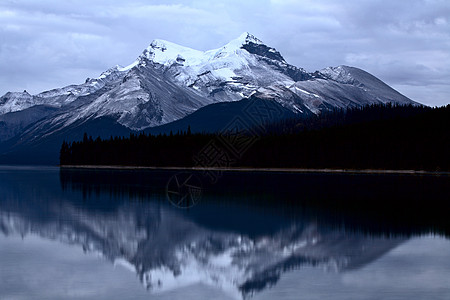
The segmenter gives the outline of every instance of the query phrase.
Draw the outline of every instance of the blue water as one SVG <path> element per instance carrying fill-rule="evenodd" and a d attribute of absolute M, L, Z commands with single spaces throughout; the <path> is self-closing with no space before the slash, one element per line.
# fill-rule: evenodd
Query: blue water
<path fill-rule="evenodd" d="M 404 177 L 381 175 L 235 173 L 222 175 L 218 183 L 210 184 L 204 174 L 195 172 L 192 187 L 176 189 L 170 185 L 177 171 L 83 170 L 61 170 L 50 167 L 0 167 L 0 299 L 274 299 L 450 299 L 450 243 L 447 224 L 439 210 L 418 209 L 412 204 L 409 210 L 402 207 L 409 200 L 415 203 L 429 196 L 428 206 L 439 205 L 440 195 L 445 199 L 448 177 Z M 174 203 L 174 194 L 168 193 L 172 188 L 179 197 L 194 200 Z M 189 174 L 179 174 L 178 180 L 189 178 Z M 390 204 L 390 197 L 402 205 Z"/>

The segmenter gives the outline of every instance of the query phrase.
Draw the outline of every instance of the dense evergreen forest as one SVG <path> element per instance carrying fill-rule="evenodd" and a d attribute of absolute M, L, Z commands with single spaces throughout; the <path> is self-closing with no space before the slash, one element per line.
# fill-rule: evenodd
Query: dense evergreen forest
<path fill-rule="evenodd" d="M 215 133 L 192 134 L 189 128 L 184 131 L 162 135 L 132 134 L 128 137 L 114 137 L 104 140 L 85 136 L 81 142 L 64 142 L 61 148 L 60 159 L 61 165 L 105 165 L 171 167 L 224 167 L 285 168 L 332 168 L 355 169 L 382 169 L 450 171 L 450 106 L 435 108 L 420 106 L 401 106 L 386 104 L 326 112 L 318 116 L 310 116 L 306 118 L 290 119 L 253 128 L 244 128 L 237 126 L 231 131 Z"/>

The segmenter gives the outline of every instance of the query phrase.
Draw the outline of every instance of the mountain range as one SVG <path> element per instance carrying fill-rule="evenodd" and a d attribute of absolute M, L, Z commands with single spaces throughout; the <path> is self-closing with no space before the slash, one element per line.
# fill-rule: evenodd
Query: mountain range
<path fill-rule="evenodd" d="M 246 103 L 256 100 L 266 100 L 280 112 L 280 118 L 316 114 L 336 108 L 358 107 L 369 104 L 389 103 L 404 104 L 418 104 L 361 69 L 346 66 L 330 67 L 312 73 L 289 64 L 276 49 L 266 45 L 250 33 L 244 33 L 219 49 L 204 51 L 195 50 L 162 40 L 154 40 L 133 63 L 126 67 L 116 66 L 109 69 L 96 78 L 87 78 L 84 84 L 72 85 L 32 95 L 27 92 L 8 92 L 0 98 L 0 163 L 57 163 L 59 148 L 63 140 L 80 140 L 85 132 L 93 136 L 109 137 L 143 131 L 164 134 L 170 130 L 184 130 L 191 124 L 196 124 L 196 131 L 217 131 Z"/>

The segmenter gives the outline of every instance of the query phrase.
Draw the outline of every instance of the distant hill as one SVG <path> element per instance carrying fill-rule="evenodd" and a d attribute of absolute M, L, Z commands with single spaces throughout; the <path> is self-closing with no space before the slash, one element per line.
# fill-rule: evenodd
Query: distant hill
<path fill-rule="evenodd" d="M 296 114 L 280 105 L 277 101 L 259 99 L 255 97 L 251 98 L 233 102 L 226 102 L 209 105 L 200 109 L 184 118 L 174 122 L 160 126 L 151 128 L 144 130 L 145 134 L 168 134 L 186 131 L 190 127 L 192 133 L 218 133 L 227 130 L 229 125 L 236 119 L 244 124 L 249 128 L 269 123 L 273 123 L 281 120 L 299 118 Z M 312 113 L 301 116 L 304 117 L 312 115 Z"/>

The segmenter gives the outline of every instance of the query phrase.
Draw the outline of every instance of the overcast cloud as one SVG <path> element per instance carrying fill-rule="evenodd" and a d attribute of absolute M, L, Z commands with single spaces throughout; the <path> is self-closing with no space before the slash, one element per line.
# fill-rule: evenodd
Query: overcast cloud
<path fill-rule="evenodd" d="M 167 1 L 133 0 L 129 1 L 109 0 L 54 0 L 0 0 L 0 96 L 9 91 L 21 91 L 25 89 L 33 94 L 45 90 L 75 83 L 82 83 L 88 77 L 97 77 L 105 70 L 117 64 L 129 65 L 153 39 L 159 38 L 201 50 L 218 48 L 245 31 L 252 33 L 269 45 L 278 49 L 289 63 L 313 71 L 326 67 L 344 64 L 358 67 L 370 72 L 412 99 L 430 105 L 442 105 L 450 103 L 450 15 L 450 1 L 446 0 L 279 0 L 217 0 Z"/>

